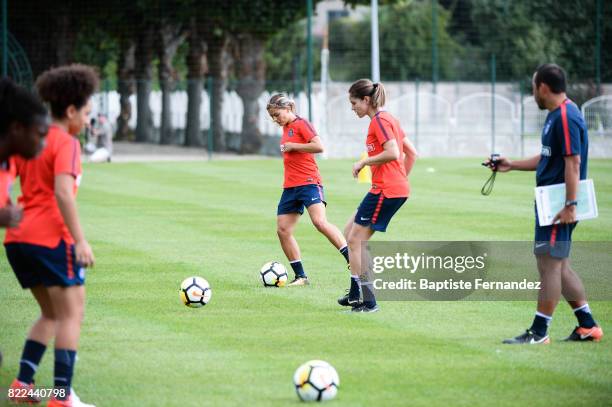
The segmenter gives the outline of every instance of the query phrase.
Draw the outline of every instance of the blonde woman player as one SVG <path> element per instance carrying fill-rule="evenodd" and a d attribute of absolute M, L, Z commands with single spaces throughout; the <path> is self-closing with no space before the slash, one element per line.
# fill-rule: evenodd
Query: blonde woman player
<path fill-rule="evenodd" d="M 302 264 L 300 250 L 293 233 L 296 224 L 306 208 L 313 224 L 339 251 L 348 263 L 348 249 L 345 238 L 337 227 L 326 220 L 326 204 L 322 182 L 318 167 L 313 155 L 323 152 L 324 147 L 320 138 L 316 133 L 310 123 L 296 114 L 295 102 L 283 93 L 272 96 L 267 106 L 267 110 L 272 119 L 284 129 L 280 144 L 284 167 L 284 178 L 283 191 L 277 210 L 277 231 L 281 246 L 295 274 L 295 278 L 287 285 L 292 286 L 299 286 L 308 285 L 309 281 Z"/>

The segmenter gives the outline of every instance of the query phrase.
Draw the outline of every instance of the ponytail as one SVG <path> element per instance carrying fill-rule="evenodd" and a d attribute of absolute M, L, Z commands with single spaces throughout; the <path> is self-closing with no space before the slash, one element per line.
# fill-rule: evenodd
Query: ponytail
<path fill-rule="evenodd" d="M 386 92 L 383 84 L 379 82 L 375 83 L 368 79 L 361 79 L 354 82 L 349 89 L 349 95 L 354 98 L 363 99 L 367 96 L 370 97 L 370 105 L 374 108 L 378 108 L 384 106 L 386 102 Z"/>

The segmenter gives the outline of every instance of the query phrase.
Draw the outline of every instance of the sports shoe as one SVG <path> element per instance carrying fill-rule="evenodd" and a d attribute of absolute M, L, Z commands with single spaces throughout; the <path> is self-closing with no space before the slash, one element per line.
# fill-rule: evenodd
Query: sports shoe
<path fill-rule="evenodd" d="M 28 384 L 22 382 L 17 379 L 14 379 L 10 386 L 9 391 L 12 390 L 15 396 L 9 396 L 8 399 L 11 403 L 18 404 L 38 404 L 41 402 L 41 398 L 28 394 L 32 390 L 34 390 L 34 383 Z"/>
<path fill-rule="evenodd" d="M 79 397 L 71 387 L 70 396 L 65 400 L 59 400 L 55 398 L 51 398 L 48 403 L 47 407 L 95 407 L 95 405 L 82 402 Z"/>
<path fill-rule="evenodd" d="M 80 398 L 72 388 L 71 389 L 71 394 L 73 405 L 73 407 L 95 407 L 95 405 L 82 402 Z"/>
<path fill-rule="evenodd" d="M 47 407 L 72 407 L 79 406 L 79 404 L 74 404 L 74 399 L 71 394 L 68 398 L 64 400 L 60 400 L 54 397 L 52 397 L 49 401 L 47 405 Z"/>
<path fill-rule="evenodd" d="M 599 342 L 603 336 L 603 330 L 596 324 L 593 328 L 586 328 L 577 326 L 568 337 L 563 340 L 568 341 L 585 342 L 590 341 Z"/>
<path fill-rule="evenodd" d="M 544 336 L 540 336 L 530 330 L 526 330 L 524 334 L 517 336 L 513 338 L 503 340 L 503 344 L 550 344 L 550 339 L 548 335 Z"/>
<path fill-rule="evenodd" d="M 288 287 L 295 286 L 305 286 L 310 284 L 308 278 L 306 277 L 297 277 L 289 283 L 287 285 Z"/>
<path fill-rule="evenodd" d="M 338 299 L 337 301 L 339 305 L 344 306 L 350 306 L 349 301 L 349 297 L 348 292 L 349 294 L 349 289 L 347 289 L 345 295 L 339 298 Z"/>
<path fill-rule="evenodd" d="M 380 310 L 377 304 L 376 304 L 372 306 L 371 307 L 361 303 L 356 306 L 352 306 L 351 312 L 372 313 L 377 312 Z"/>

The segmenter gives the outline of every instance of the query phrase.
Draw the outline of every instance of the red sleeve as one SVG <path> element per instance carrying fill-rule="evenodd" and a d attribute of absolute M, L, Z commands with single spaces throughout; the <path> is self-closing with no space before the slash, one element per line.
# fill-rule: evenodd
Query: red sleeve
<path fill-rule="evenodd" d="M 304 139 L 306 142 L 310 142 L 313 138 L 318 136 L 313 127 L 307 120 L 303 119 L 302 118 L 300 129 Z"/>
<path fill-rule="evenodd" d="M 54 175 L 65 174 L 70 174 L 76 178 L 81 172 L 80 149 L 80 143 L 76 138 L 70 137 L 62 140 L 55 155 L 54 166 Z"/>
<path fill-rule="evenodd" d="M 19 167 L 18 167 L 23 161 L 24 160 L 17 156 L 11 156 L 9 159 L 10 175 L 14 178 L 16 178 L 19 174 Z"/>
<path fill-rule="evenodd" d="M 560 107 L 561 111 L 560 129 L 558 129 L 559 125 L 557 123 L 557 132 L 561 134 L 557 137 L 561 139 L 562 152 L 564 156 L 579 155 L 581 154 L 581 135 L 579 127 L 573 119 L 568 117 L 567 106 L 564 102 Z"/>
<path fill-rule="evenodd" d="M 374 128 L 374 133 L 377 139 L 381 145 L 390 140 L 394 137 L 393 128 L 390 122 L 385 119 L 380 117 L 380 115 L 375 115 L 374 120 L 375 121 Z"/>

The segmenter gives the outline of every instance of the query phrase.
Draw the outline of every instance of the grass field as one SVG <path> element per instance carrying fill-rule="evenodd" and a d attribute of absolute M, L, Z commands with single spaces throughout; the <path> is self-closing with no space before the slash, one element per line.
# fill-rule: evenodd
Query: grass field
<path fill-rule="evenodd" d="M 98 262 L 87 276 L 88 298 L 74 385 L 83 400 L 102 406 L 274 406 L 299 405 L 291 380 L 296 366 L 309 359 L 325 359 L 337 368 L 342 382 L 338 396 L 330 405 L 346 406 L 610 405 L 612 398 L 612 337 L 598 344 L 567 344 L 558 342 L 574 328 L 574 317 L 566 305 L 559 306 L 550 332 L 553 343 L 547 347 L 502 347 L 501 339 L 518 334 L 530 324 L 534 310 L 533 302 L 384 302 L 376 315 L 345 314 L 335 302 L 347 286 L 348 277 L 342 257 L 304 218 L 296 231 L 304 264 L 313 284 L 307 288 L 263 289 L 258 280 L 258 269 L 264 262 L 277 259 L 286 263 L 275 233 L 275 209 L 281 191 L 282 167 L 280 160 L 266 160 L 193 163 L 122 164 L 86 166 L 78 201 L 81 217 Z M 479 190 L 489 173 L 476 160 L 418 160 L 412 176 L 413 196 L 393 220 L 387 233 L 374 236 L 378 240 L 532 240 L 534 173 L 500 174 L 491 197 L 482 197 Z M 0 386 L 6 387 L 15 375 L 24 338 L 37 310 L 28 292 L 20 290 L 2 252 L 0 256 L 0 347 L 4 355 Z M 328 203 L 328 219 L 343 226 L 368 188 L 352 181 L 349 161 L 321 161 Z M 600 219 L 580 224 L 574 235 L 576 240 L 612 241 L 612 161 L 590 161 L 590 175 L 597 185 Z M 200 274 L 212 284 L 212 302 L 203 309 L 189 309 L 180 304 L 177 291 L 182 278 Z M 597 320 L 612 336 L 612 302 L 591 302 Z M 47 352 L 36 380 L 42 387 L 52 384 L 52 352 Z M 534 268 L 524 274 L 534 276 Z"/>

